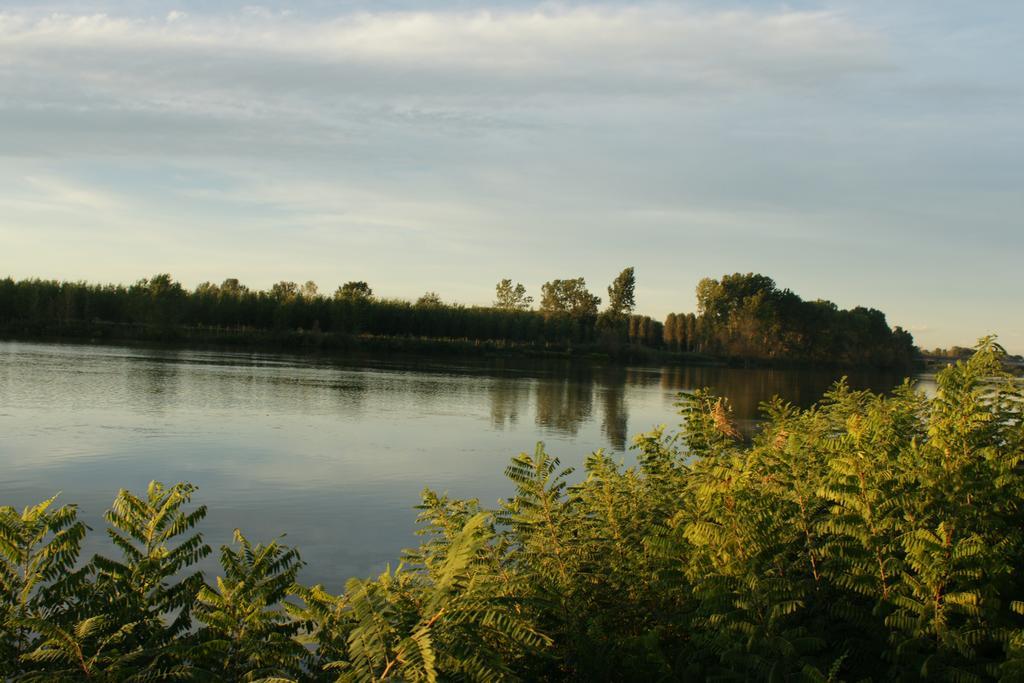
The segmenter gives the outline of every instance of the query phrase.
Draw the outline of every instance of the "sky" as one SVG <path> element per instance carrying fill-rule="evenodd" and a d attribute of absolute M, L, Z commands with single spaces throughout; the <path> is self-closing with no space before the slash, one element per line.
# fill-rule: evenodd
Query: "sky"
<path fill-rule="evenodd" d="M 464 304 L 489 304 L 499 278 L 523 282 L 536 298 L 545 280 L 582 276 L 598 295 L 624 266 L 636 267 L 638 311 L 656 317 L 694 310 L 697 280 L 734 272 L 761 272 L 805 298 L 878 308 L 927 348 L 969 343 L 992 332 L 1015 354 L 1024 346 L 1024 3 L 926 1 L 477 3 L 468 1 L 219 3 L 140 0 L 25 2 L 0 1 L 0 275 L 125 283 L 166 271 L 187 286 L 234 277 L 257 289 L 281 280 L 314 281 L 327 293 L 348 280 L 366 280 L 378 295 L 413 299 L 429 289 Z"/>

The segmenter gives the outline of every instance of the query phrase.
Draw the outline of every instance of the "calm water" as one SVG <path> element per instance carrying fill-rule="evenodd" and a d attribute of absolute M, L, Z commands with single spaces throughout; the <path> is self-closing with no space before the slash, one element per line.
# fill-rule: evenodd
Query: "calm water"
<path fill-rule="evenodd" d="M 600 447 L 620 454 L 629 462 L 628 437 L 661 423 L 676 424 L 674 405 L 678 392 L 709 385 L 733 400 L 741 426 L 751 429 L 759 402 L 777 394 L 805 406 L 817 398 L 839 373 L 709 368 L 600 368 L 563 362 L 469 361 L 406 358 L 328 359 L 284 355 L 0 342 L 0 503 L 22 507 L 63 490 L 60 500 L 79 503 L 82 517 L 95 529 L 88 552 L 107 551 L 101 515 L 121 486 L 142 493 L 150 480 L 190 480 L 200 487 L 198 500 L 211 508 L 202 530 L 213 547 L 229 542 L 232 528 L 240 527 L 254 542 L 287 534 L 286 542 L 299 546 L 308 565 L 301 579 L 337 590 L 348 576 L 376 573 L 414 542 L 414 506 L 424 486 L 492 504 L 510 492 L 502 473 L 508 458 L 541 440 L 567 465 L 579 466 L 586 454 Z M 887 391 L 899 378 L 882 375 L 854 375 L 851 384 Z"/>

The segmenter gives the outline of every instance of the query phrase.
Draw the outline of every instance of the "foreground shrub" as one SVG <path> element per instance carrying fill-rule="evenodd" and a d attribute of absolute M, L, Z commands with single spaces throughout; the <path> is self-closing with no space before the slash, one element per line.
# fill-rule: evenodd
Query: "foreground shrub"
<path fill-rule="evenodd" d="M 628 468 L 599 451 L 587 458 L 580 483 L 542 447 L 513 459 L 507 470 L 513 495 L 495 509 L 425 491 L 419 510 L 423 543 L 375 579 L 350 579 L 342 596 L 295 583 L 302 563 L 296 550 L 278 543 L 254 544 L 240 533 L 220 553 L 223 574 L 211 581 L 190 568 L 211 551 L 196 529 L 206 508 L 191 507 L 192 485 L 152 483 L 143 498 L 122 490 L 106 518 L 117 557 L 79 558 L 86 530 L 72 505 L 57 507 L 53 498 L 22 512 L 0 507 L 0 676 L 18 680 L 342 680 L 349 681 L 522 680 L 1024 681 L 1024 390 L 1001 370 L 1002 348 L 986 338 L 972 357 L 940 372 L 932 398 L 906 383 L 888 397 L 851 389 L 841 381 L 814 407 L 803 411 L 776 399 L 764 406 L 765 423 L 753 439 L 745 442 L 733 424 L 728 402 L 704 391 L 681 397 L 682 426 L 675 433 L 661 428 L 635 438 L 636 464 Z"/>

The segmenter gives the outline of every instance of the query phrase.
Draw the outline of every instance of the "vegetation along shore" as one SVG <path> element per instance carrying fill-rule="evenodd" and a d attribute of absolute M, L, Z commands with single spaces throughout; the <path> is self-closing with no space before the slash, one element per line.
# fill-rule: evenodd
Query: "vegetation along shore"
<path fill-rule="evenodd" d="M 335 351 L 403 351 L 435 353 L 509 353 L 593 356 L 608 360 L 704 363 L 813 364 L 907 368 L 919 358 L 910 332 L 889 325 L 883 312 L 861 307 L 846 310 L 824 300 L 807 301 L 763 275 L 739 273 L 701 280 L 696 287 L 697 312 L 668 314 L 663 321 L 635 313 L 635 270 L 627 267 L 607 288 L 607 303 L 589 291 L 583 278 L 556 279 L 544 284 L 537 307 L 523 285 L 507 279 L 498 282 L 492 306 L 468 306 L 445 302 L 431 291 L 414 301 L 378 298 L 366 282 L 348 282 L 325 296 L 314 283 L 279 282 L 267 291 L 252 290 L 230 277 L 219 284 L 206 282 L 189 291 L 165 273 L 126 286 L 33 279 L 0 279 L 0 334 L 9 338 L 154 342 Z"/>

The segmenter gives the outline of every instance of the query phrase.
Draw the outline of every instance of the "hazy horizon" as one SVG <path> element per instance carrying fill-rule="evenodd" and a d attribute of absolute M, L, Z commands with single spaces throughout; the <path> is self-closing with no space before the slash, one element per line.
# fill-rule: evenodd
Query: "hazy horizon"
<path fill-rule="evenodd" d="M 1022 181 L 1024 77 L 1019 68 L 1024 5 L 938 2 L 730 2 L 662 3 L 286 2 L 258 6 L 245 3 L 82 1 L 7 3 L 0 18 L 0 275 L 127 283 L 166 271 L 188 287 L 233 276 L 260 290 L 279 280 L 314 280 L 326 294 L 348 280 L 366 280 L 380 296 L 414 299 L 428 289 L 467 305 L 487 305 L 501 277 L 523 282 L 535 298 L 548 279 L 582 276 L 599 296 L 623 266 L 636 267 L 638 312 L 655 316 L 695 309 L 694 288 L 699 278 L 737 272 L 761 272 L 804 298 L 880 309 L 924 348 L 969 344 L 992 332 L 1013 353 L 1024 352 Z"/>

